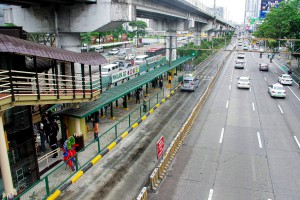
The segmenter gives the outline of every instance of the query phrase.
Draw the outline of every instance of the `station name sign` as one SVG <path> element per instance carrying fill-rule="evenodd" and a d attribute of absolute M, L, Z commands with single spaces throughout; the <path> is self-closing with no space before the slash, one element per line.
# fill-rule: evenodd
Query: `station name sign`
<path fill-rule="evenodd" d="M 139 73 L 139 66 L 133 66 L 135 67 L 131 67 L 124 70 L 122 70 L 118 72 L 116 72 L 111 74 L 112 82 L 113 83 L 117 82 L 121 80 L 134 75 L 138 73 Z"/>

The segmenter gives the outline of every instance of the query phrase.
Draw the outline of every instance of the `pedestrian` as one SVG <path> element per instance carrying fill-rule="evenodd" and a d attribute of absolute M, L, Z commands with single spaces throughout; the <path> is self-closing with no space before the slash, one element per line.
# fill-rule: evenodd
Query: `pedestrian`
<path fill-rule="evenodd" d="M 50 141 L 49 145 L 52 151 L 56 150 L 58 146 L 57 145 L 57 139 L 58 127 L 57 123 L 53 120 L 50 124 Z M 57 152 L 54 154 L 53 154 L 52 158 L 56 158 L 58 156 Z"/>
<path fill-rule="evenodd" d="M 43 123 L 40 123 L 40 127 L 39 131 L 41 140 L 41 152 L 43 152 L 44 153 L 46 149 L 45 145 L 46 135 L 45 137 L 44 127 Z"/>
<path fill-rule="evenodd" d="M 145 97 L 143 100 L 143 112 L 147 112 L 147 105 Z"/>
<path fill-rule="evenodd" d="M 163 87 L 163 79 L 161 78 L 160 77 L 159 84 L 160 89 L 164 88 Z"/>
<path fill-rule="evenodd" d="M 105 114 L 107 117 L 108 113 L 108 105 L 107 104 L 104 108 L 105 110 Z"/>
<path fill-rule="evenodd" d="M 139 103 L 140 103 L 140 90 L 138 88 L 136 91 L 136 104 Z"/>
<path fill-rule="evenodd" d="M 291 75 L 292 73 L 292 69 L 290 67 L 288 70 L 288 74 Z"/>
<path fill-rule="evenodd" d="M 99 131 L 98 127 L 98 123 L 96 120 L 93 125 L 94 136 L 94 140 L 96 140 L 98 137 L 98 129 Z"/>

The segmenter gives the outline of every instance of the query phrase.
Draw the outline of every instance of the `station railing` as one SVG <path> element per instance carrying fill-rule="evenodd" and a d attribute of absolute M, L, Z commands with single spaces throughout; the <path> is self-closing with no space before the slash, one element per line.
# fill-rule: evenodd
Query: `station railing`
<path fill-rule="evenodd" d="M 145 110 L 143 103 L 142 103 L 116 124 L 102 134 L 95 140 L 91 142 L 78 152 L 77 153 L 77 160 L 75 168 L 75 171 L 70 170 L 70 169 L 64 162 L 57 167 L 50 173 L 46 175 L 33 185 L 15 198 L 21 200 L 26 199 L 45 199 L 50 195 L 58 188 L 67 182 L 73 176 L 80 170 L 85 166 L 90 163 L 93 158 L 98 155 L 120 136 L 122 134 L 125 132 L 134 124 L 147 112 L 163 99 L 165 96 L 166 91 L 163 88 L 145 100 L 147 106 Z M 172 87 L 170 90 L 174 89 L 178 84 L 178 80 L 174 80 L 172 83 Z"/>
<path fill-rule="evenodd" d="M 63 75 L 48 73 L 38 73 L 15 70 L 0 70 L 0 105 L 1 109 L 19 105 L 36 105 L 43 104 L 76 102 L 89 101 L 96 98 L 100 95 L 101 85 L 99 73 L 97 74 L 92 74 L 85 76 L 81 76 L 77 75 L 73 76 L 69 75 Z"/>

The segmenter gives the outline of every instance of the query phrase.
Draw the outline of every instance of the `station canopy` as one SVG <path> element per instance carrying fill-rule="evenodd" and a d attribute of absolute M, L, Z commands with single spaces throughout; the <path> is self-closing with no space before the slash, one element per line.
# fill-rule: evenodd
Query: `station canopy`
<path fill-rule="evenodd" d="M 0 53 L 11 53 L 23 55 L 28 56 L 35 56 L 41 58 L 48 59 L 52 59 L 61 61 L 70 62 L 88 65 L 101 65 L 107 62 L 105 58 L 100 54 L 95 52 L 91 53 L 78 53 L 70 51 L 57 48 L 44 45 L 30 41 L 25 40 L 5 35 L 0 34 Z"/>
<path fill-rule="evenodd" d="M 171 67 L 167 64 L 166 64 L 141 75 L 120 85 L 112 88 L 103 92 L 98 99 L 92 102 L 82 103 L 79 104 L 79 108 L 66 108 L 53 114 L 60 115 L 73 117 L 78 118 L 83 118 L 97 111 L 112 102 L 123 97 L 124 96 L 151 81 L 172 69 L 184 63 L 193 57 L 181 57 L 171 63 Z"/>

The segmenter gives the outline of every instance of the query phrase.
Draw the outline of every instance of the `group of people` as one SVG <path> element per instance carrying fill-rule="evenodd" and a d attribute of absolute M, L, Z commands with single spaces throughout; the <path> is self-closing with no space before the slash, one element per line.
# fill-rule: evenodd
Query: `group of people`
<path fill-rule="evenodd" d="M 159 87 L 161 90 L 163 87 L 163 77 L 161 76 L 162 77 L 158 77 L 154 79 L 151 83 L 152 83 L 152 87 L 154 88 Z"/>
<path fill-rule="evenodd" d="M 57 135 L 59 131 L 59 128 L 57 123 L 54 118 L 50 115 L 46 115 L 45 113 L 41 115 L 43 116 L 42 117 L 40 125 L 40 129 L 41 145 L 41 151 L 44 152 L 45 152 L 46 148 L 45 146 L 45 142 L 47 142 L 52 151 L 58 148 L 57 139 Z M 52 158 L 55 158 L 59 155 L 56 153 L 54 154 L 53 154 Z"/>

